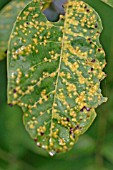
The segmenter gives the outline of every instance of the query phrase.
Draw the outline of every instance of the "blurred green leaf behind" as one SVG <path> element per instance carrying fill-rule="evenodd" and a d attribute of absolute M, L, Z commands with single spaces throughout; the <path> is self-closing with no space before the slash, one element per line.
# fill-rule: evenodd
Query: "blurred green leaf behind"
<path fill-rule="evenodd" d="M 112 7 L 113 7 L 113 0 L 102 0 L 102 1 Z"/>
<path fill-rule="evenodd" d="M 96 9 L 102 19 L 104 29 L 101 35 L 101 44 L 103 45 L 106 52 L 107 66 L 105 70 L 108 76 L 101 84 L 103 91 L 104 95 L 109 98 L 108 102 L 104 104 L 97 109 L 97 117 L 95 121 L 89 130 L 80 138 L 78 142 L 72 150 L 67 153 L 62 155 L 58 155 L 52 158 L 45 154 L 42 150 L 38 149 L 32 141 L 29 136 L 26 132 L 22 124 L 22 114 L 21 110 L 17 107 L 11 107 L 6 104 L 7 100 L 6 90 L 7 86 L 6 85 L 7 81 L 6 68 L 6 60 L 0 62 L 0 74 L 1 72 L 0 81 L 0 170 L 47 170 L 51 169 L 58 170 L 90 170 L 113 170 L 113 132 L 112 134 L 113 128 L 113 75 L 112 71 L 113 65 L 113 20 L 113 9 L 98 0 L 84 0 Z M 0 1 L 0 6 L 3 1 L 5 2 L 5 0 Z"/>
<path fill-rule="evenodd" d="M 0 9 L 2 9 L 7 3 L 11 1 L 12 0 L 0 0 Z"/>
<path fill-rule="evenodd" d="M 17 17 L 21 10 L 25 7 L 27 3 L 29 3 L 30 0 L 12 0 L 12 1 L 5 5 L 5 7 L 3 7 L 0 13 L 0 61 L 4 59 L 7 55 L 8 42 L 12 29 Z"/>

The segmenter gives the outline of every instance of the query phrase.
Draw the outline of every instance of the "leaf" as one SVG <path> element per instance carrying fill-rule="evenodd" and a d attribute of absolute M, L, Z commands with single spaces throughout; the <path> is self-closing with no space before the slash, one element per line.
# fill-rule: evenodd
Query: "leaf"
<path fill-rule="evenodd" d="M 8 3 L 11 1 L 9 0 L 0 0 L 0 10 Z"/>
<path fill-rule="evenodd" d="M 0 60 L 4 59 L 6 56 L 8 43 L 9 37 L 11 33 L 11 31 L 13 27 L 13 25 L 16 20 L 17 16 L 19 13 L 25 6 L 29 1 L 30 3 L 30 0 L 14 0 L 12 1 L 1 10 L 0 15 Z"/>
<path fill-rule="evenodd" d="M 112 7 L 113 7 L 113 0 L 100 0 L 103 2 Z"/>
<path fill-rule="evenodd" d="M 102 96 L 100 86 L 100 81 L 105 77 L 105 73 L 102 71 L 105 66 L 105 54 L 99 42 L 99 37 L 102 30 L 102 26 L 100 18 L 93 8 L 81 1 L 71 0 L 65 4 L 65 16 L 61 16 L 59 22 L 49 22 L 44 15 L 41 10 L 43 6 L 40 7 L 40 3 L 44 5 L 44 1 L 34 0 L 28 5 L 27 5 L 18 18 L 15 25 L 10 39 L 8 53 L 8 103 L 12 105 L 18 104 L 22 109 L 24 114 L 23 117 L 25 126 L 30 135 L 36 142 L 37 146 L 41 147 L 47 150 L 52 157 L 57 152 L 64 152 L 72 148 L 79 136 L 85 132 L 92 123 L 96 115 L 95 108 L 107 100 Z"/>

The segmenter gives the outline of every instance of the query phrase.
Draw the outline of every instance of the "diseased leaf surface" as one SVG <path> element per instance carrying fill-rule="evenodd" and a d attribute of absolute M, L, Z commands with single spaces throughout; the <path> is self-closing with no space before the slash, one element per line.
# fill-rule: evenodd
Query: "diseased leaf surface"
<path fill-rule="evenodd" d="M 1 10 L 0 15 L 0 60 L 1 60 L 5 57 L 6 57 L 8 43 L 9 37 L 11 33 L 11 31 L 13 27 L 13 25 L 16 20 L 17 16 L 21 10 L 25 7 L 28 2 L 30 2 L 30 0 L 14 0 L 12 1 Z"/>
<path fill-rule="evenodd" d="M 42 7 L 45 3 L 41 1 L 41 10 L 39 0 L 33 0 L 22 12 L 19 17 L 13 30 L 10 41 L 8 53 L 8 103 L 13 105 L 17 104 L 21 107 L 24 113 L 23 117 L 25 126 L 32 138 L 36 141 L 37 145 L 47 150 L 52 156 L 57 152 L 63 152 L 69 150 L 77 140 L 79 135 L 80 135 L 86 131 L 93 121 L 96 115 L 95 110 L 96 107 L 107 100 L 101 95 L 100 85 L 100 81 L 105 77 L 105 73 L 101 70 L 105 67 L 105 54 L 99 42 L 99 37 L 102 30 L 102 26 L 101 21 L 97 13 L 87 4 L 81 1 L 71 0 L 65 4 L 65 16 L 61 16 L 59 22 L 49 22 L 41 11 Z"/>

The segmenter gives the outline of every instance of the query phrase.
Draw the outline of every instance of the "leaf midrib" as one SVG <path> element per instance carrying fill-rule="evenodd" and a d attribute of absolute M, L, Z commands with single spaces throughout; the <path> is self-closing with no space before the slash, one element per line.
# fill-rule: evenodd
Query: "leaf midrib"
<path fill-rule="evenodd" d="M 55 82 L 56 86 L 55 89 L 55 93 L 52 106 L 52 114 L 51 119 L 50 132 L 50 140 L 52 137 L 52 129 L 53 117 L 54 103 L 55 105 L 56 94 L 58 86 L 58 83 L 60 71 L 62 60 L 64 45 L 64 40 L 66 27 L 67 22 L 66 24 L 67 18 L 68 5 L 66 5 L 66 6 L 65 10 L 66 8 L 65 13 L 64 26 L 64 30 L 62 38 L 62 42 L 61 45 L 62 43 L 61 48 L 61 53 L 60 57 L 61 55 L 59 63 L 58 72 L 56 80 L 56 84 Z"/>

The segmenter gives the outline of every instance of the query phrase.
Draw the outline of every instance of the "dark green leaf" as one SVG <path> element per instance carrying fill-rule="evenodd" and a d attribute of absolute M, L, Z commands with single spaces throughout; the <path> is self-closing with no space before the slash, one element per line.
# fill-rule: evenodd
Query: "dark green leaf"
<path fill-rule="evenodd" d="M 33 0 L 21 13 L 18 18 L 12 33 L 9 45 L 8 56 L 8 103 L 13 105 L 17 104 L 21 107 L 24 113 L 24 123 L 27 130 L 33 139 L 36 141 L 37 145 L 47 150 L 52 156 L 57 152 L 63 152 L 69 150 L 74 145 L 78 138 L 78 136 L 84 133 L 92 123 L 96 115 L 95 108 L 107 100 L 102 96 L 100 88 L 100 81 L 105 77 L 105 73 L 102 71 L 105 66 L 105 54 L 99 42 L 99 38 L 102 28 L 101 20 L 97 13 L 87 4 L 81 1 L 70 0 L 69 2 L 65 4 L 65 16 L 61 16 L 59 21 L 53 23 L 48 21 L 40 9 L 40 0 Z M 42 5 L 45 1 L 41 2 Z"/>
<path fill-rule="evenodd" d="M 0 0 L 0 10 L 8 3 L 12 0 Z"/>

